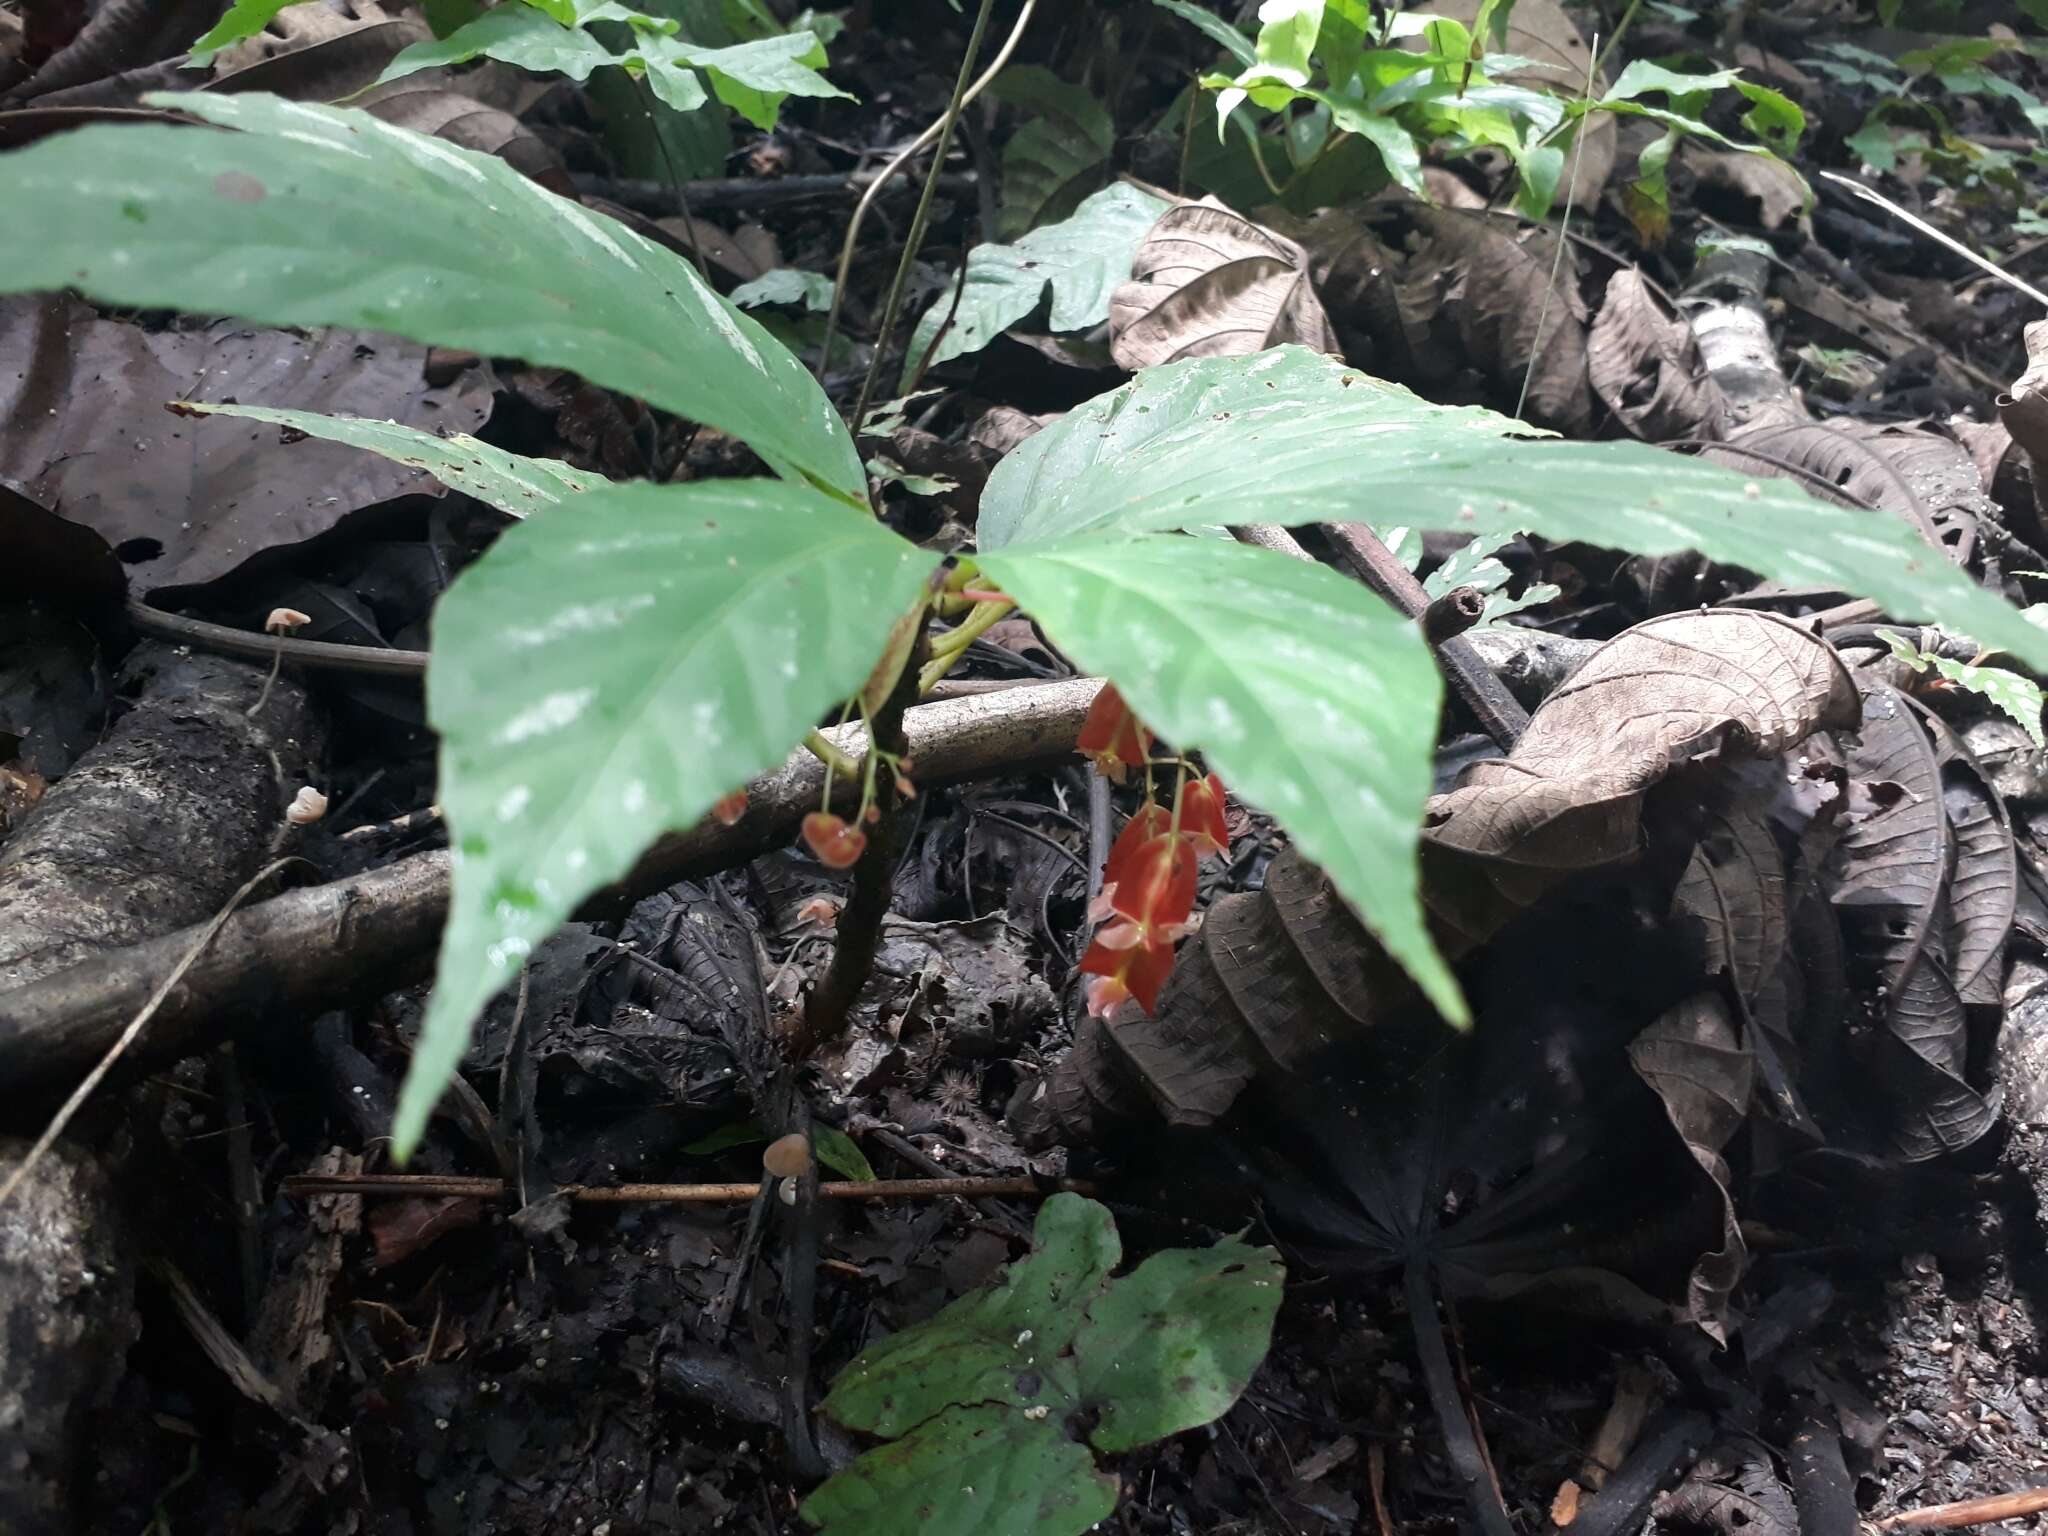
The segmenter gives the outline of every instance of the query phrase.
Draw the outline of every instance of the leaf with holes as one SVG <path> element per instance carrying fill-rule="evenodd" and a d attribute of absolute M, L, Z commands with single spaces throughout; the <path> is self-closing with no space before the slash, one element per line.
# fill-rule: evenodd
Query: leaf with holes
<path fill-rule="evenodd" d="M 1199 750 L 1235 793 L 1274 815 L 1331 879 L 1446 1018 L 1462 1023 L 1468 1017 L 1455 983 L 1427 936 L 1418 897 L 1416 850 L 1422 808 L 1429 792 L 1441 680 L 1417 628 L 1364 589 L 1327 568 L 1248 546 L 1213 540 L 1073 538 L 1055 543 L 1012 543 L 979 557 L 980 567 L 1016 597 L 1078 663 L 1112 678 L 1137 714 L 1178 748 Z M 1202 439 L 1189 437 L 1183 450 L 1198 454 Z M 1357 463 L 1357 439 L 1340 446 Z"/>
<path fill-rule="evenodd" d="M 705 285 L 688 262 L 609 219 L 548 193 L 501 161 L 388 125 L 367 114 L 249 94 L 152 95 L 148 102 L 244 131 L 228 134 L 156 124 L 91 126 L 0 157 L 0 204 L 43 211 L 0 241 L 0 291 L 75 288 L 103 302 L 151 308 L 232 309 L 242 318 L 279 325 L 367 327 L 432 344 L 557 366 L 741 438 L 782 475 L 810 480 L 849 504 L 865 507 L 865 478 L 851 440 L 820 386 L 793 356 Z"/>
<path fill-rule="evenodd" d="M 693 823 L 735 786 L 777 764 L 829 706 L 861 689 L 897 618 L 914 604 L 936 559 L 815 489 L 764 480 L 725 480 L 681 486 L 617 485 L 584 493 L 505 534 L 444 596 L 434 617 L 428 717 L 442 737 L 439 792 L 455 854 L 451 908 L 435 988 L 401 1102 L 393 1139 L 401 1157 L 412 1148 L 463 1051 L 473 1016 L 588 893 L 624 874 L 661 832 Z"/>

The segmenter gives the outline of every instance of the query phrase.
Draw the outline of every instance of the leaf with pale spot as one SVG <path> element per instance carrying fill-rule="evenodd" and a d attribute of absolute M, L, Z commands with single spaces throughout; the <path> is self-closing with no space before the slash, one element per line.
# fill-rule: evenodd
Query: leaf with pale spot
<path fill-rule="evenodd" d="M 625 874 L 659 834 L 693 823 L 735 787 L 775 765 L 830 706 L 861 689 L 897 618 L 915 603 L 936 558 L 812 488 L 765 480 L 725 480 L 680 486 L 614 485 L 583 493 L 508 532 L 450 588 L 436 609 L 428 684 L 429 719 L 442 738 L 439 794 L 454 848 L 452 903 L 433 994 L 401 1100 L 393 1141 L 401 1158 L 410 1151 L 463 1051 L 474 1015 L 589 893 Z"/>

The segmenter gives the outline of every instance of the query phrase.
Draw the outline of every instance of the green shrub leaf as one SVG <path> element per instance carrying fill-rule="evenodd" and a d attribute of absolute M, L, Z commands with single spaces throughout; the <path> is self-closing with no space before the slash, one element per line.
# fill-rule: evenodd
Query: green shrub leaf
<path fill-rule="evenodd" d="M 1200 525 L 1350 521 L 1494 534 L 1516 530 L 1657 556 L 1689 550 L 1788 584 L 1828 586 L 1875 600 L 1898 617 L 1931 620 L 2048 669 L 2048 636 L 1888 515 L 1823 504 L 1785 480 L 1757 479 L 1641 444 L 1541 439 L 1528 427 L 1481 408 L 1439 406 L 1303 348 L 1283 347 L 1241 359 L 1203 359 L 1161 367 L 1079 407 L 1017 448 L 997 467 L 982 497 L 979 533 L 991 553 L 1087 534 L 1111 537 Z"/>
<path fill-rule="evenodd" d="M 443 596 L 434 616 L 427 708 L 442 741 L 439 792 L 455 852 L 451 908 L 434 992 L 401 1100 L 393 1139 L 402 1158 L 414 1144 L 464 1049 L 473 1016 L 588 893 L 624 874 L 661 832 L 693 823 L 724 795 L 777 763 L 830 705 L 860 690 L 898 617 L 912 606 L 935 560 L 865 516 L 809 487 L 764 480 L 727 480 L 679 486 L 615 485 L 591 491 L 510 530 Z"/>
<path fill-rule="evenodd" d="M 1447 1019 L 1463 1024 L 1468 1016 L 1455 982 L 1428 937 L 1419 899 L 1416 851 L 1423 808 L 1430 790 L 1441 679 L 1418 629 L 1362 587 L 1329 568 L 1249 546 L 1212 540 L 1076 538 L 1059 544 L 1008 547 L 979 557 L 982 568 L 1013 594 L 1079 664 L 1111 678 L 1143 721 L 1180 749 L 1199 749 L 1233 792 L 1275 816 L 1334 883 Z M 1205 439 L 1189 435 L 1182 451 L 1200 457 Z M 1367 474 L 1355 445 L 1349 449 L 1356 472 Z M 1288 484 L 1284 471 L 1269 470 L 1272 486 Z"/>
<path fill-rule="evenodd" d="M 1096 1468 L 1088 1447 L 1068 1438 L 1054 1419 L 1027 1420 L 1006 1407 L 954 1407 L 904 1438 L 867 1453 L 818 1488 L 801 1506 L 802 1517 L 832 1536 L 1076 1536 L 1115 1511 L 1119 1479 Z"/>
<path fill-rule="evenodd" d="M 218 53 L 262 32 L 279 12 L 303 0 L 235 0 L 229 9 L 214 26 L 192 44 L 186 62 L 189 67 L 199 68 L 211 65 Z"/>
<path fill-rule="evenodd" d="M 1174 1249 L 1152 1255 L 1096 1302 L 1074 1344 L 1083 1399 L 1101 1406 L 1091 1443 L 1106 1454 L 1133 1449 L 1218 1418 L 1240 1397 L 1266 1353 L 1283 1290 L 1284 1266 L 1275 1250 L 1226 1241 L 1205 1249 Z"/>
<path fill-rule="evenodd" d="M 1065 1415 L 1078 1388 L 1071 1363 L 1062 1358 L 1082 1323 L 1086 1305 L 1096 1297 L 1121 1258 L 1121 1245 L 1106 1207 L 1065 1192 L 1050 1198 L 1040 1210 L 1031 1254 L 1011 1266 L 1000 1282 L 957 1299 L 926 1322 L 897 1334 L 864 1353 L 839 1375 L 822 1406 L 839 1423 L 879 1436 L 900 1437 L 953 1404 L 993 1402 L 1025 1409 L 1046 1402 Z"/>
<path fill-rule="evenodd" d="M 246 131 L 229 135 L 166 125 L 95 125 L 0 157 L 0 206 L 38 209 L 33 226 L 16 221 L 0 244 L 0 292 L 74 288 L 107 303 L 234 314 L 271 325 L 367 327 L 434 344 L 557 366 L 742 438 L 779 473 L 809 479 L 849 503 L 865 506 L 865 480 L 851 440 L 822 390 L 797 360 L 703 283 L 687 262 L 609 219 L 546 192 L 502 161 L 389 125 L 361 112 L 287 102 L 264 94 L 152 94 L 148 102 Z"/>
<path fill-rule="evenodd" d="M 1023 1536 L 1076 1536 L 1113 1509 L 1117 1489 L 1075 1437 L 1092 1417 L 1097 1450 L 1126 1450 L 1217 1418 L 1236 1401 L 1267 1351 L 1285 1275 L 1277 1252 L 1229 1241 L 1201 1250 L 1170 1250 L 1151 1256 L 1127 1277 L 1111 1280 L 1122 1249 L 1106 1208 L 1064 1192 L 1041 1207 L 1031 1252 L 1001 1278 L 864 1353 L 840 1374 L 823 1406 L 839 1422 L 895 1441 L 859 1458 L 813 1494 L 800 1513 L 835 1536 L 947 1536 L 987 1530 Z"/>
<path fill-rule="evenodd" d="M 609 479 L 594 472 L 578 470 L 563 461 L 517 455 L 462 433 L 444 437 L 394 422 L 334 416 L 299 410 L 253 406 L 186 403 L 181 409 L 196 413 L 237 417 L 277 425 L 315 438 L 351 445 L 427 472 L 445 486 L 462 492 L 514 517 L 524 517 L 554 505 L 577 492 L 610 485 Z"/>
<path fill-rule="evenodd" d="M 1033 315 L 1051 288 L 1050 329 L 1075 332 L 1096 325 L 1107 317 L 1111 292 L 1129 278 L 1133 253 L 1170 202 L 1125 183 L 1114 183 L 1084 200 L 1070 219 L 1034 230 L 1012 245 L 976 245 L 968 255 L 964 288 L 956 313 L 950 292 L 943 293 L 917 324 L 909 349 L 903 387 L 950 313 L 953 321 L 930 358 L 933 364 L 980 350 L 1003 331 Z"/>

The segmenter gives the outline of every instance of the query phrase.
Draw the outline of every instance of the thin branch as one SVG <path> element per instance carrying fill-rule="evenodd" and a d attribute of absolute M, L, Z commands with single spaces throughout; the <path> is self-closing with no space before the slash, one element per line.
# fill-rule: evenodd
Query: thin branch
<path fill-rule="evenodd" d="M 817 1192 L 821 1199 L 1036 1198 L 1064 1191 L 1093 1197 L 1097 1187 L 1089 1181 L 1037 1179 L 1026 1175 L 820 1182 Z M 290 1175 L 281 1182 L 280 1193 L 302 1200 L 333 1195 L 355 1195 L 376 1198 L 471 1198 L 496 1202 L 512 1198 L 517 1192 L 504 1179 L 437 1175 Z M 763 1190 L 762 1182 L 644 1183 L 605 1186 L 563 1185 L 556 1192 L 577 1204 L 733 1204 L 754 1200 Z"/>

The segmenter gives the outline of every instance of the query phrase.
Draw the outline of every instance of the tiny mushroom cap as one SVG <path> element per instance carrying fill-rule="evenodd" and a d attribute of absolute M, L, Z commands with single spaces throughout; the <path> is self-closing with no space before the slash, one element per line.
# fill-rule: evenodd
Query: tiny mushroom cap
<path fill-rule="evenodd" d="M 284 606 L 273 609 L 267 617 L 264 626 L 265 632 L 275 635 L 283 634 L 300 628 L 311 622 L 311 615 Z"/>
<path fill-rule="evenodd" d="M 285 812 L 287 821 L 293 825 L 302 826 L 311 824 L 323 818 L 328 808 L 328 801 L 325 795 L 312 786 L 302 786 Z"/>
<path fill-rule="evenodd" d="M 808 1139 L 800 1133 L 790 1133 L 769 1144 L 764 1153 L 763 1161 L 765 1172 L 778 1178 L 796 1178 L 806 1172 L 811 1165 L 811 1155 Z"/>

